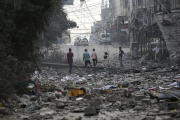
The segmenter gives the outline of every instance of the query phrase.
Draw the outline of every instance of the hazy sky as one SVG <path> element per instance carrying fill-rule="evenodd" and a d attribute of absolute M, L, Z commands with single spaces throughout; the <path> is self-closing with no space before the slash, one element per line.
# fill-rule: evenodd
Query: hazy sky
<path fill-rule="evenodd" d="M 71 34 L 72 42 L 73 42 L 77 35 L 81 35 L 83 37 L 87 37 L 89 40 L 89 35 L 91 34 L 82 34 L 85 33 L 90 33 L 91 31 L 91 26 L 93 26 L 93 22 L 95 22 L 101 20 L 100 13 L 101 15 L 101 0 L 86 0 L 86 2 L 81 5 L 80 0 L 74 0 L 74 5 L 70 5 L 64 6 L 65 11 L 68 15 L 68 19 L 75 21 L 79 27 L 80 28 L 77 28 L 71 29 Z"/>

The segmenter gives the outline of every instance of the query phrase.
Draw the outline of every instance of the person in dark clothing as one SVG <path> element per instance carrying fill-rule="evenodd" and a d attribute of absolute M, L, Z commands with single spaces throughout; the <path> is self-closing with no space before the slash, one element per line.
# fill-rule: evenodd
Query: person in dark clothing
<path fill-rule="evenodd" d="M 71 48 L 69 48 L 69 52 L 67 54 L 67 61 L 69 64 L 69 73 L 73 72 L 72 71 L 73 58 L 73 53 L 71 52 Z"/>
<path fill-rule="evenodd" d="M 122 48 L 120 46 L 119 49 L 119 54 L 120 66 L 123 67 L 125 66 L 122 64 L 122 56 L 124 55 L 124 51 L 120 49 Z"/>

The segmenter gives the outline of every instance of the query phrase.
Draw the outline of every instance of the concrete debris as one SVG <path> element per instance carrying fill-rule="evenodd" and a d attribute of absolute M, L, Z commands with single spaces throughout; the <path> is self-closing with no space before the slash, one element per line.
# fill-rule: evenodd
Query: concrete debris
<path fill-rule="evenodd" d="M 64 71 L 69 71 L 64 68 L 63 71 L 59 70 L 46 67 L 43 67 L 41 72 L 37 75 L 32 75 L 32 82 L 38 80 L 40 85 L 41 93 L 36 92 L 36 87 L 31 84 L 31 91 L 24 94 L 13 95 L 6 99 L 0 98 L 1 107 L 0 108 L 0 118 L 6 119 L 21 119 L 25 120 L 44 119 L 60 120 L 71 119 L 79 120 L 84 119 L 110 119 L 114 120 L 116 119 L 129 120 L 133 119 L 142 120 L 163 120 L 180 119 L 180 110 L 179 106 L 180 94 L 180 75 L 179 70 L 175 70 L 175 67 L 169 67 L 169 68 L 161 63 L 153 63 L 153 62 L 144 60 L 147 64 L 137 68 L 132 67 L 122 71 L 123 73 L 118 70 L 120 69 L 110 68 L 97 69 L 95 73 L 94 70 L 95 68 L 90 69 L 90 72 L 86 72 L 82 70 L 81 76 L 76 70 L 73 74 L 66 74 Z M 180 69 L 177 66 L 176 69 Z M 11 116 L 8 114 L 12 114 Z"/>
<path fill-rule="evenodd" d="M 117 101 L 117 95 L 113 94 L 115 95 L 111 95 L 107 97 L 107 101 L 109 102 L 113 102 Z"/>
<path fill-rule="evenodd" d="M 9 115 L 9 113 L 8 109 L 4 107 L 0 107 L 0 114 L 5 115 Z"/>
<path fill-rule="evenodd" d="M 99 109 L 102 103 L 102 101 L 91 101 L 90 104 L 91 107 L 95 107 L 95 108 Z"/>
<path fill-rule="evenodd" d="M 61 109 L 63 109 L 65 106 L 65 104 L 63 103 L 56 103 L 56 108 Z"/>
<path fill-rule="evenodd" d="M 96 108 L 94 107 L 88 107 L 86 108 L 85 108 L 84 112 L 86 116 L 89 115 L 96 115 L 97 113 Z"/>

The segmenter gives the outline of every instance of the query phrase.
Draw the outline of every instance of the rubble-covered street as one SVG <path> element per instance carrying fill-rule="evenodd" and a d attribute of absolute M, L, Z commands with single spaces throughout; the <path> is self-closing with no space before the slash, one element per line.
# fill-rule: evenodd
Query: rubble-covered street
<path fill-rule="evenodd" d="M 180 120 L 180 0 L 0 0 L 0 120 Z"/>
<path fill-rule="evenodd" d="M 109 68 L 103 67 L 90 68 L 89 72 L 84 72 L 85 68 L 73 69 L 74 70 L 73 74 L 68 74 L 68 68 L 59 69 L 55 69 L 48 67 L 42 67 L 42 71 L 33 75 L 32 76 L 31 80 L 39 83 L 41 91 L 41 96 L 33 95 L 33 91 L 38 90 L 38 86 L 34 86 L 34 84 L 28 84 L 27 88 L 25 88 L 30 90 L 24 94 L 17 95 L 17 94 L 12 95 L 7 99 L 1 98 L 0 116 L 2 120 L 8 120 L 12 119 L 17 120 L 66 120 L 82 120 L 86 119 L 109 120 L 158 120 L 179 120 L 180 118 L 179 101 L 180 89 L 179 83 L 180 77 L 179 68 L 176 66 L 168 66 L 168 63 L 156 63 L 144 60 L 144 66 L 140 65 L 140 60 L 136 60 L 136 65 L 140 66 L 139 68 L 135 67 L 128 68 L 125 64 L 129 62 L 129 54 L 124 55 L 125 68 L 119 68 L 113 67 Z"/>

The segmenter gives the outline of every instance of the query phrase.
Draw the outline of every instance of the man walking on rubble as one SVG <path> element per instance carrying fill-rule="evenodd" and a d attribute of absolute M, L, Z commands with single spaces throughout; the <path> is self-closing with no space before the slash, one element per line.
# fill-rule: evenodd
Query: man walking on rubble
<path fill-rule="evenodd" d="M 85 62 L 86 71 L 87 71 L 87 67 L 88 63 L 92 68 L 91 63 L 89 58 L 90 58 L 89 52 L 88 54 L 87 49 L 85 49 L 85 53 L 83 53 L 83 59 Z"/>
<path fill-rule="evenodd" d="M 71 48 L 69 48 L 69 52 L 67 54 L 67 61 L 69 64 L 69 73 L 73 72 L 72 71 L 73 58 L 73 53 L 71 52 Z"/>
<path fill-rule="evenodd" d="M 93 52 L 91 56 L 92 57 L 94 68 L 96 66 L 97 62 L 97 52 L 96 54 L 95 49 L 93 49 Z"/>
<path fill-rule="evenodd" d="M 122 56 L 124 55 L 124 51 L 120 48 L 122 47 L 119 47 L 119 54 L 120 66 L 123 67 L 125 66 L 122 64 Z"/>

